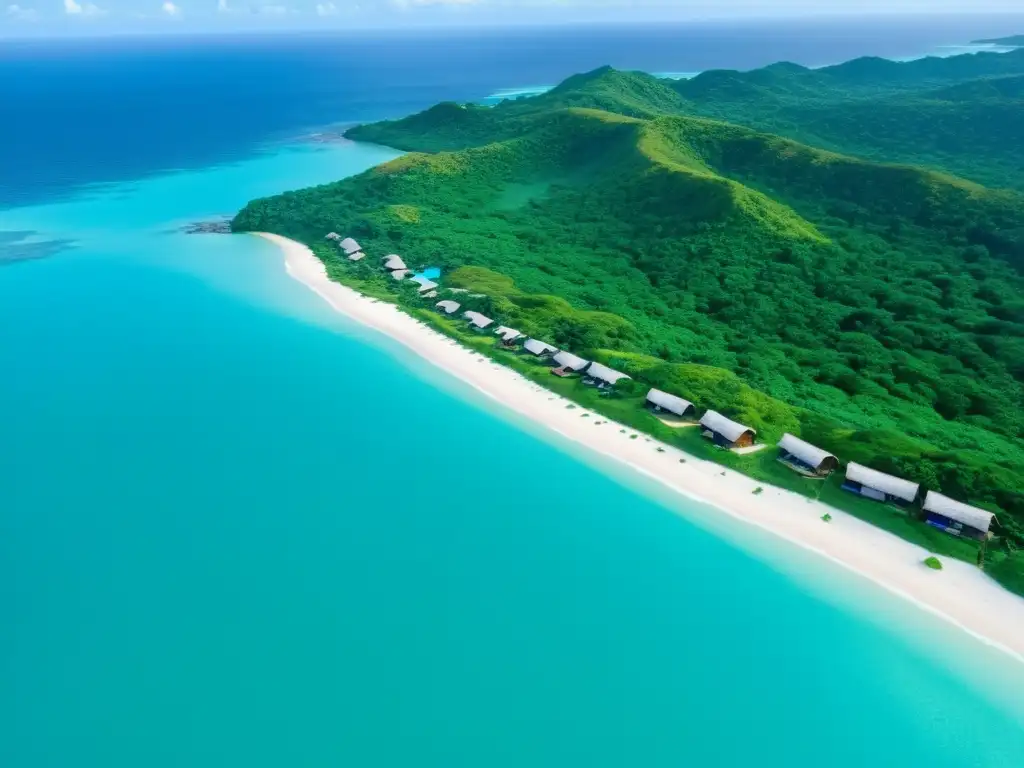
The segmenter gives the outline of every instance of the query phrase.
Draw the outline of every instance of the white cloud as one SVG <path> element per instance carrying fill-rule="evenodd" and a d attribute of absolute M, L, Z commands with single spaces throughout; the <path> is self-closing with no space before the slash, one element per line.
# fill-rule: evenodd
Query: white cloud
<path fill-rule="evenodd" d="M 9 4 L 6 9 L 6 15 L 11 18 L 22 21 L 35 21 L 38 17 L 37 12 L 33 9 L 22 8 L 17 4 Z"/>
<path fill-rule="evenodd" d="M 316 11 L 317 15 L 323 17 L 338 15 L 338 7 L 332 2 L 327 2 L 325 3 L 318 3 L 316 6 Z"/>
<path fill-rule="evenodd" d="M 66 15 L 79 16 L 96 16 L 105 14 L 104 10 L 93 4 L 87 2 L 82 4 L 74 0 L 64 0 L 64 7 Z"/>
<path fill-rule="evenodd" d="M 168 0 L 162 4 L 161 9 L 166 16 L 177 17 L 181 15 L 181 10 L 179 7 L 169 0 Z"/>
<path fill-rule="evenodd" d="M 438 5 L 463 6 L 477 4 L 481 0 L 392 0 L 392 3 L 396 6 L 403 9 L 414 7 Z"/>

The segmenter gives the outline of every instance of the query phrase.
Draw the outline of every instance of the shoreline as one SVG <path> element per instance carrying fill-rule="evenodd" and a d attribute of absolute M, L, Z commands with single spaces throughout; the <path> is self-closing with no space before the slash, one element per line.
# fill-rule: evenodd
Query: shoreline
<path fill-rule="evenodd" d="M 704 504 L 834 562 L 957 627 L 1024 664 L 1024 600 L 1001 587 L 974 565 L 944 558 L 942 572 L 932 571 L 922 563 L 929 551 L 839 510 L 753 479 L 719 465 L 692 456 L 652 438 L 631 440 L 632 429 L 605 418 L 597 431 L 592 420 L 580 419 L 581 409 L 566 409 L 569 401 L 421 323 L 392 304 L 371 298 L 328 278 L 325 267 L 307 246 L 276 234 L 252 233 L 280 247 L 288 275 L 322 297 L 335 311 L 402 344 L 427 361 L 537 425 L 631 469 L 682 496 Z M 833 517 L 828 525 L 819 519 L 826 511 Z M 764 492 L 752 494 L 759 485 Z"/>

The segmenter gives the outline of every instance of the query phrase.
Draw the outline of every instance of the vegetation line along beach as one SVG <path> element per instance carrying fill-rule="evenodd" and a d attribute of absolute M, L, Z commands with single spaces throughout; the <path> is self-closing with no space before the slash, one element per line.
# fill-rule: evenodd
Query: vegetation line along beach
<path fill-rule="evenodd" d="M 1024 132 L 1024 49 L 901 63 L 867 58 L 817 70 L 783 62 L 752 72 L 710 71 L 681 82 L 606 67 L 571 77 L 542 95 L 484 105 L 443 103 L 404 119 L 353 127 L 347 137 L 408 150 L 405 156 L 335 183 L 252 201 L 232 220 L 233 231 L 273 231 L 310 246 L 335 280 L 400 306 L 417 318 L 578 403 L 686 451 L 763 481 L 827 503 L 946 558 L 977 564 L 1007 588 L 1024 596 L 1024 193 L 1018 169 L 1024 165 L 1024 145 L 1010 138 Z M 467 310 L 563 351 L 562 381 L 463 319 Z M 675 429 L 644 409 L 649 388 L 691 403 L 723 429 Z M 817 461 L 810 479 L 799 463 L 780 464 L 775 446 L 788 437 L 796 452 L 831 457 L 833 470 Z M 578 383 L 603 369 L 600 389 Z M 368 258 L 338 246 L 358 241 Z"/>
<path fill-rule="evenodd" d="M 924 564 L 928 551 L 849 515 L 791 492 L 764 484 L 714 463 L 685 454 L 674 446 L 638 437 L 634 429 L 581 408 L 516 371 L 462 345 L 388 302 L 378 300 L 330 279 L 323 264 L 308 246 L 274 233 L 255 233 L 282 248 L 288 274 L 318 294 L 340 314 L 386 335 L 510 409 L 567 438 L 629 466 L 680 494 L 706 503 L 826 557 L 938 615 L 1024 662 L 1024 601 L 1006 591 L 973 566 L 953 560 L 939 574 Z M 826 513 L 832 516 L 829 523 L 821 519 Z"/>

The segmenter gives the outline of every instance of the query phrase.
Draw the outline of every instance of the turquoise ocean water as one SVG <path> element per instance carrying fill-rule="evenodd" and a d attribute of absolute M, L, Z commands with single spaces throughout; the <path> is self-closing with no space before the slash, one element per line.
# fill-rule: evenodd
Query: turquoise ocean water
<path fill-rule="evenodd" d="M 312 293 L 285 277 L 278 252 L 253 237 L 179 235 L 181 223 L 233 210 L 254 196 L 338 178 L 390 157 L 388 150 L 343 143 L 324 147 L 285 146 L 245 162 L 81 191 L 63 202 L 0 212 L 0 228 L 72 245 L 52 257 L 0 266 L 0 766 L 11 768 L 223 766 L 787 766 L 1021 766 L 1024 762 L 1024 667 L 825 562 L 654 488 L 513 418 L 397 347 L 333 315 Z"/>

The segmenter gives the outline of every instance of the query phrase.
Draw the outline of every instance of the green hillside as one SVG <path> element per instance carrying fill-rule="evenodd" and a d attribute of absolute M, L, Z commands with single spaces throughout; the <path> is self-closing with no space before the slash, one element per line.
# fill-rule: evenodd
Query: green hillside
<path fill-rule="evenodd" d="M 533 98 L 506 101 L 493 108 L 471 105 L 443 104 L 414 117 L 354 128 L 348 136 L 409 150 L 432 152 L 459 149 L 521 134 L 539 114 L 569 107 L 591 108 L 642 118 L 670 115 L 704 116 L 744 125 L 831 150 L 881 161 L 915 164 L 944 170 L 990 186 L 1024 189 L 1024 51 L 1005 54 L 990 53 L 899 63 L 877 58 L 863 58 L 837 66 L 814 70 L 785 62 L 749 72 L 712 70 L 689 80 L 665 81 L 642 73 L 622 72 L 606 67 L 570 78 L 550 92 Z"/>
<path fill-rule="evenodd" d="M 904 162 L 941 168 L 982 183 L 1024 189 L 1024 110 L 1021 79 L 1024 74 L 1024 50 L 1006 54 L 989 53 L 900 63 L 870 57 L 815 71 L 791 64 L 781 64 L 750 72 L 714 71 L 675 85 L 693 113 L 740 123 L 835 150 L 891 162 Z"/>
<path fill-rule="evenodd" d="M 996 191 L 938 171 L 875 163 L 712 119 L 662 114 L 674 92 L 655 78 L 605 69 L 572 79 L 546 95 L 489 109 L 444 104 L 403 121 L 361 127 L 351 135 L 403 146 L 457 147 L 454 151 L 408 155 L 346 181 L 251 202 L 233 222 L 237 230 L 271 230 L 312 245 L 335 278 L 420 311 L 416 295 L 390 280 L 370 258 L 353 266 L 322 240 L 328 230 L 353 234 L 371 255 L 397 251 L 415 266 L 441 265 L 446 285 L 480 293 L 471 306 L 525 331 L 625 368 L 644 386 L 653 384 L 745 420 L 768 442 L 790 431 L 838 454 L 1001 512 L 1000 548 L 992 554 L 993 573 L 1024 590 L 1024 565 L 1005 551 L 1024 537 L 1024 196 Z M 857 513 L 937 549 L 969 546 L 892 514 L 875 504 Z M 781 483 L 770 464 L 752 458 L 737 468 Z M 830 502 L 849 505 L 851 497 L 837 492 Z"/>

